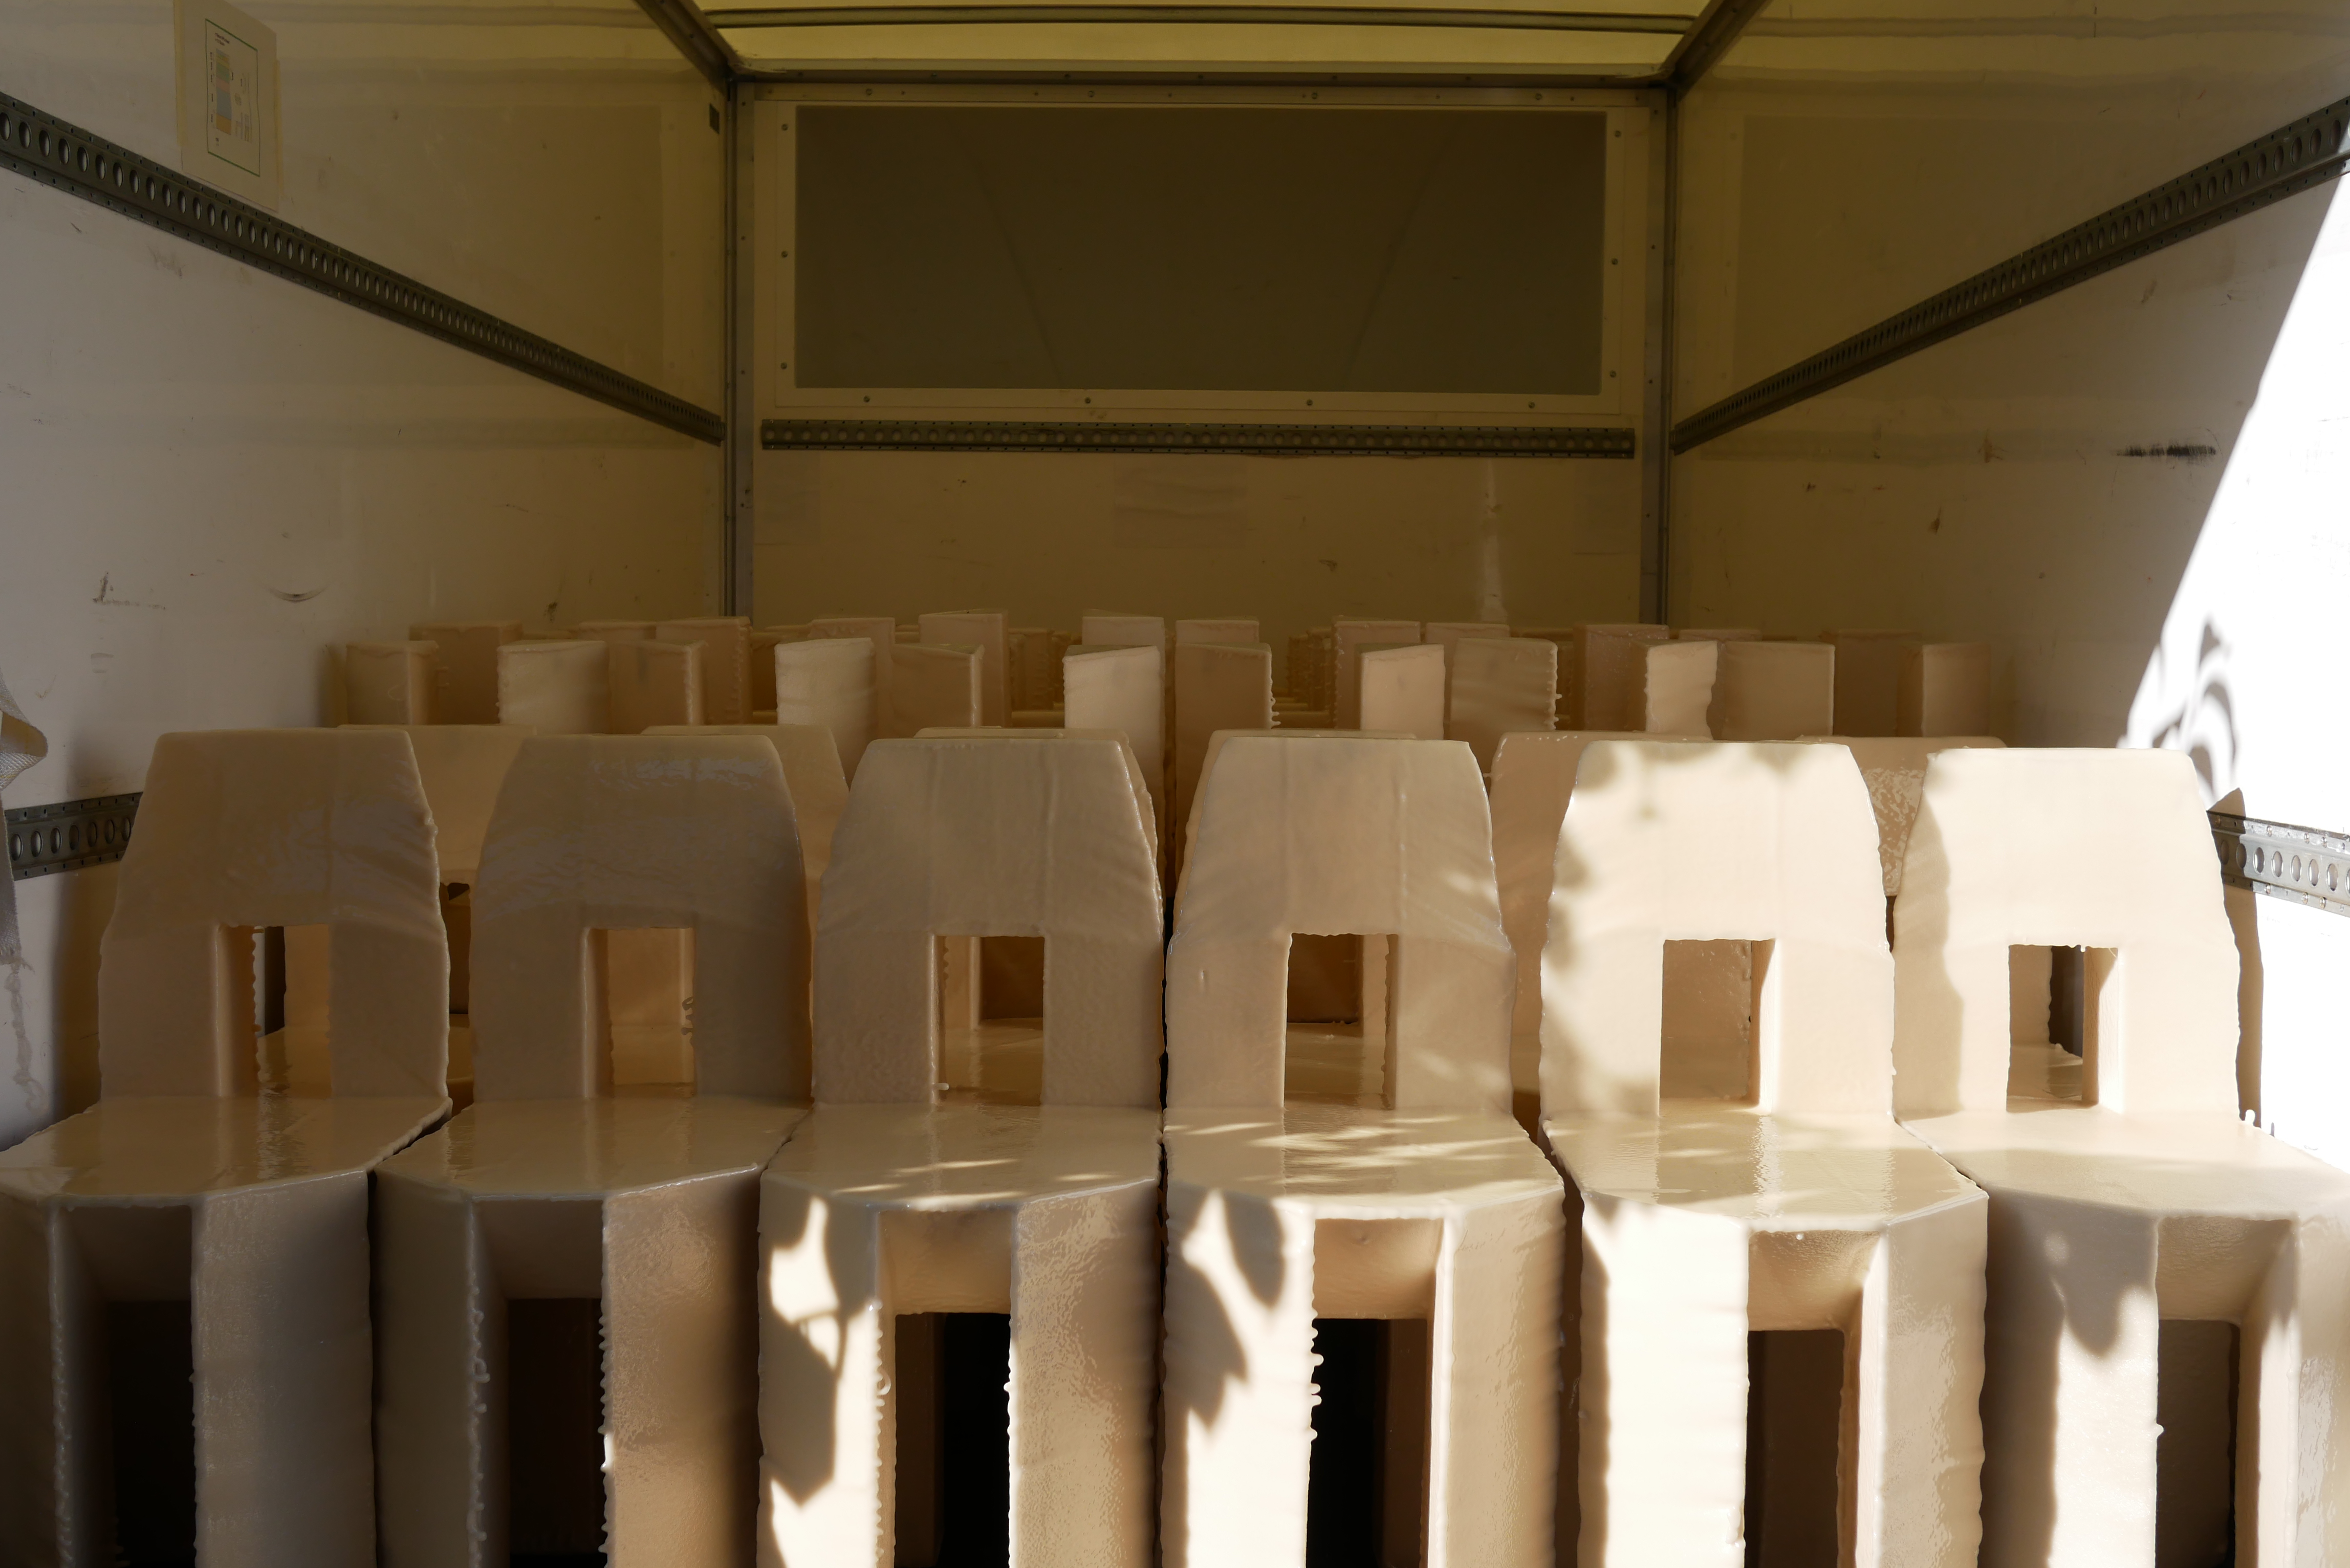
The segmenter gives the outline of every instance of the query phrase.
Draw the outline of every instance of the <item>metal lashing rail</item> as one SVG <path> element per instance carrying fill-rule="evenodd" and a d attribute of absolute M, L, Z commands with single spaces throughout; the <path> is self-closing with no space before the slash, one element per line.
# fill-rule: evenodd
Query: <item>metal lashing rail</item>
<path fill-rule="evenodd" d="M 761 446 L 767 451 L 800 450 L 1184 452 L 1291 456 L 1447 456 L 1629 459 L 1635 455 L 1636 435 L 1630 428 L 1378 426 L 1219 423 L 1215 424 L 832 420 L 767 420 L 761 426 Z"/>
<path fill-rule="evenodd" d="M 2350 917 L 2350 836 L 2213 811 L 2208 814 L 2224 881 L 2230 885 Z M 120 859 L 130 839 L 141 794 L 130 793 L 5 810 L 7 846 L 12 878 L 19 881 Z"/>
<path fill-rule="evenodd" d="M 2350 836 L 2214 810 L 2209 814 L 2220 860 L 2223 878 L 2230 885 L 2340 915 L 2350 915 Z"/>
<path fill-rule="evenodd" d="M 141 794 L 133 793 L 5 810 L 5 815 L 11 879 L 20 881 L 52 874 L 80 869 L 121 858 L 128 845 Z"/>
<path fill-rule="evenodd" d="M 1671 429 L 1670 448 L 1679 453 L 2071 286 L 2338 177 L 2350 166 L 2350 98 L 2319 109 L 2038 244 L 1691 415 Z"/>
<path fill-rule="evenodd" d="M 702 441 L 719 443 L 725 434 L 722 416 L 455 299 L 15 98 L 0 93 L 0 166 L 303 286 Z"/>

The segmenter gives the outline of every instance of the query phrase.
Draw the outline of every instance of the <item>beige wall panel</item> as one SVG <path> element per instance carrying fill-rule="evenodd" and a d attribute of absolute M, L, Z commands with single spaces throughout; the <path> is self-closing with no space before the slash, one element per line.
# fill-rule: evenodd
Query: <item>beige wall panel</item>
<path fill-rule="evenodd" d="M 2093 281 L 1688 452 L 1675 465 L 1672 616 L 1677 622 L 1755 624 L 1775 634 L 1809 635 L 1841 625 L 1914 625 L 1927 639 L 1993 644 L 1991 724 L 2002 737 L 2022 744 L 2110 744 L 2128 728 L 2131 708 L 2310 257 L 2330 192 L 2297 196 Z"/>
<path fill-rule="evenodd" d="M 247 8 L 276 34 L 282 96 L 283 218 L 364 256 L 705 407 L 717 407 L 723 385 L 723 140 L 709 120 L 718 97 L 630 0 L 588 0 L 563 6 L 374 7 L 332 0 L 322 5 L 255 5 Z M 172 0 L 130 0 L 99 16 L 71 0 L 0 0 L 0 88 L 176 169 Z"/>
<path fill-rule="evenodd" d="M 1995 16 L 1945 3 L 1916 8 L 1901 37 L 1867 6 L 1795 21 L 1783 4 L 1758 20 L 1683 106 L 1675 405 L 1679 417 L 2341 96 L 2350 66 L 2350 40 L 2325 8 L 2156 7 L 2109 29 L 2093 29 L 2054 7 L 2013 6 Z"/>
<path fill-rule="evenodd" d="M 1916 627 L 1927 640 L 1989 643 L 1988 725 L 2021 745 L 2163 745 L 2194 758 L 2205 799 L 2274 820 L 2342 826 L 2350 734 L 2312 718 L 2311 696 L 2342 681 L 2340 642 L 2323 616 L 2296 613 L 2293 588 L 2350 570 L 2340 518 L 2346 207 L 2334 186 L 2305 192 L 2123 267 L 1695 450 L 1674 464 L 1671 615 L 1676 623 L 1750 625 L 1796 637 L 1846 625 Z M 1683 108 L 1675 405 L 1680 416 L 2350 91 L 2350 37 L 2325 8 L 2164 7 L 2096 20 L 2022 6 L 1960 17 L 1766 14 Z M 2245 898 L 2241 1094 L 2265 1128 L 2340 1163 L 2350 1158 L 2344 1023 L 2331 981 L 2350 949 L 2350 929 L 2321 912 Z"/>
<path fill-rule="evenodd" d="M 0 182 L 0 272 L 45 306 L 0 317 L 0 467 L 10 478 L 0 509 L 0 675 L 50 741 L 50 754 L 9 790 L 9 807 L 140 789 L 155 736 L 167 730 L 334 723 L 340 719 L 340 644 L 405 638 L 411 625 L 442 621 L 682 616 L 706 609 L 723 477 L 718 452 L 12 175 Z M 18 889 L 28 964 L 0 1007 L 0 1146 L 95 1098 L 95 940 L 111 906 L 112 868 L 30 880 Z M 87 106 L 62 105 L 122 135 Z M 0 90 L 31 91 L 0 69 Z"/>
<path fill-rule="evenodd" d="M 1016 624 L 1075 628 L 1086 609 L 1107 603 L 1172 618 L 1229 613 L 1236 603 L 1257 615 L 1263 639 L 1281 649 L 1289 635 L 1347 615 L 1464 619 L 1479 616 L 1495 580 L 1509 620 L 1531 625 L 1628 619 L 1638 615 L 1638 467 L 1632 462 L 1601 460 L 1260 459 L 1227 456 L 779 452 L 757 457 L 756 624 L 796 624 L 845 605 L 878 606 L 906 620 L 942 602 L 1000 603 Z"/>

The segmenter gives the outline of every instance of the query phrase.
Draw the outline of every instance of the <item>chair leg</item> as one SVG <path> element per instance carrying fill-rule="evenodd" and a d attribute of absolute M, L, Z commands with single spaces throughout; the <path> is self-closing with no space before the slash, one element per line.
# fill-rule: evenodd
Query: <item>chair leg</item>
<path fill-rule="evenodd" d="M 2339 1393 L 2350 1373 L 2350 1240 L 2338 1215 L 2318 1215 L 2295 1221 L 2244 1315 L 2241 1353 L 2236 1563 L 2255 1563 L 2350 1561 L 2350 1522 L 2338 1501 L 2350 1493 L 2350 1440 L 2341 1430 Z"/>
<path fill-rule="evenodd" d="M 1026 1201 L 1016 1210 L 1012 1272 L 1010 1420 L 1014 1487 L 1011 1501 L 1012 1562 L 1020 1568 L 1145 1568 L 1151 1562 L 1155 1490 L 1152 1418 L 1159 1281 L 1155 1188 L 1135 1187 Z"/>
<path fill-rule="evenodd" d="M 505 1562 L 507 1540 L 502 1495 L 505 1449 L 503 1408 L 491 1398 L 494 1372 L 503 1361 L 503 1314 L 475 1207 L 459 1191 L 384 1175 L 378 1179 L 376 1199 L 377 1478 L 383 1568 L 487 1568 Z"/>
<path fill-rule="evenodd" d="M 761 1192 L 759 1427 L 762 1445 L 757 1561 L 764 1568 L 813 1563 L 883 1562 L 892 1501 L 885 1485 L 895 1436 L 884 1376 L 890 1350 L 879 1288 L 880 1241 L 877 1212 L 862 1205 L 837 1203 L 787 1184 L 769 1180 Z"/>
<path fill-rule="evenodd" d="M 1743 1225 L 1718 1217 L 1588 1193 L 1583 1216 L 1583 1366 L 1579 1417 L 1580 1563 L 1583 1568 L 1742 1568 L 1749 1236 Z"/>
<path fill-rule="evenodd" d="M 752 1310 L 754 1250 L 740 1240 L 753 1233 L 757 1198 L 755 1175 L 716 1176 L 613 1197 L 604 1204 L 605 1420 L 611 1436 L 609 1562 L 617 1568 L 658 1564 L 683 1568 L 730 1568 L 751 1556 L 752 1492 L 756 1467 L 756 1324 Z"/>
<path fill-rule="evenodd" d="M 1973 1568 L 1980 1542 L 1983 1289 L 1987 1207 L 1981 1199 L 1908 1217 L 1891 1225 L 1877 1243 L 1863 1283 L 1855 1359 L 1858 1415 L 1854 1457 L 1854 1562 L 1862 1568 Z"/>
<path fill-rule="evenodd" d="M 1521 1202 L 1469 1209 L 1446 1223 L 1439 1255 L 1433 1322 L 1428 1563 L 1431 1568 L 1546 1564 L 1554 1561 L 1558 1431 L 1556 1389 L 1564 1228 L 1559 1199 L 1548 1193 Z"/>
<path fill-rule="evenodd" d="M 2002 1192 L 1991 1199 L 1986 1311 L 1982 1568 L 2150 1568 L 2155 1557 L 2159 1310 L 2156 1291 L 2157 1225 L 2152 1216 L 2059 1199 Z"/>
<path fill-rule="evenodd" d="M 1256 1196 L 1170 1182 L 1168 1191 L 1170 1238 L 1166 1303 L 1164 1410 L 1166 1449 L 1162 1548 L 1169 1568 L 1299 1568 L 1305 1560 L 1313 1406 L 1313 1219 L 1304 1211 Z"/>
<path fill-rule="evenodd" d="M 198 1551 L 201 1561 L 272 1568 L 371 1568 L 376 1559 L 374 1478 L 369 1414 L 373 1387 L 369 1310 L 369 1178 L 358 1173 L 208 1195 L 196 1205 L 192 1293 L 197 1417 Z"/>
<path fill-rule="evenodd" d="M 98 1336 L 90 1321 L 101 1309 L 61 1205 L 0 1194 L 0 1407 L 12 1416 L 0 1428 L 0 1560 L 34 1568 L 94 1568 L 110 1559 L 110 1526 L 104 1515 L 104 1489 L 97 1483 L 93 1426 L 99 1417 L 96 1391 L 103 1386 L 103 1366 L 95 1358 Z"/>

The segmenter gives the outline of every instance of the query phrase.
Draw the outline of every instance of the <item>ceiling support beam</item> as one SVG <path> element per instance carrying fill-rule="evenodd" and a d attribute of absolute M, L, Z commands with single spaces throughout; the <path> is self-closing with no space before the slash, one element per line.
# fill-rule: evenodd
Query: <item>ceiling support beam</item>
<path fill-rule="evenodd" d="M 1657 71 L 1655 82 L 1678 94 L 1688 90 L 1731 48 L 1751 21 L 1763 10 L 1771 0 L 1711 0 Z"/>

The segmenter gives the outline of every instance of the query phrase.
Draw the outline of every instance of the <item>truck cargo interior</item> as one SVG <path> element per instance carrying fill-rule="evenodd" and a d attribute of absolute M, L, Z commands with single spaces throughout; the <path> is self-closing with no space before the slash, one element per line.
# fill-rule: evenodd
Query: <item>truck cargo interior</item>
<path fill-rule="evenodd" d="M 591 1563 L 780 1568 L 2188 1568 L 2350 1560 L 2350 1013 L 2329 987 L 2350 970 L 2350 10 L 2289 0 L 0 0 L 0 1566 Z"/>

